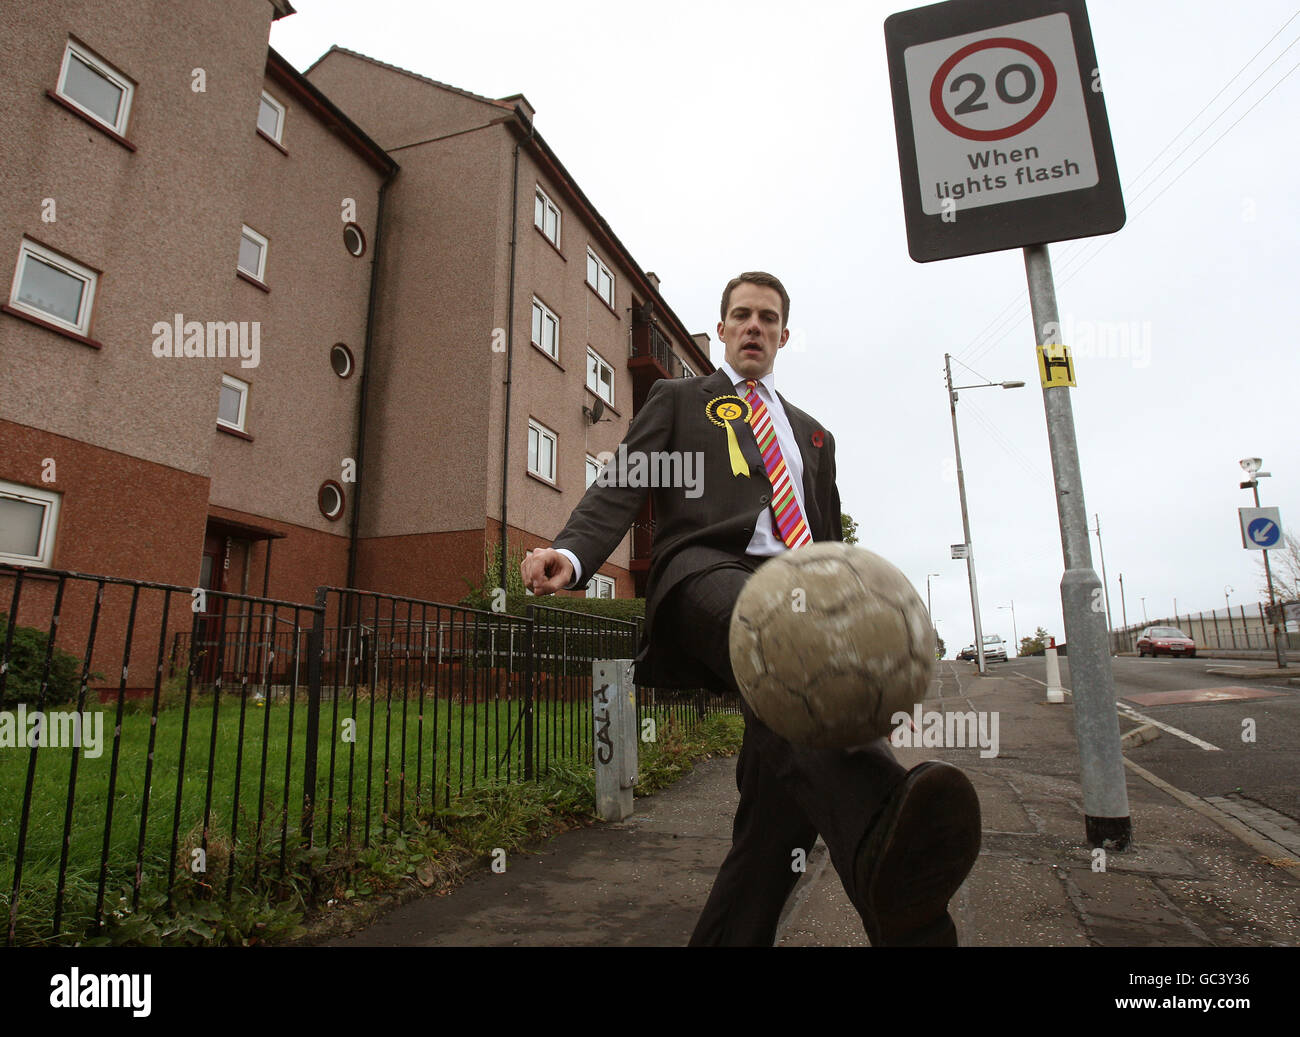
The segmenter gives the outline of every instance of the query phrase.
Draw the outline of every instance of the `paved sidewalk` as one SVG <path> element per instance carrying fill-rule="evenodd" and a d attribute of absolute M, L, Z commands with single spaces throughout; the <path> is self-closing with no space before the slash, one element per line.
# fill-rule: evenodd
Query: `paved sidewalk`
<path fill-rule="evenodd" d="M 939 757 L 964 768 L 982 798 L 983 848 L 977 864 L 952 904 L 963 946 L 1300 946 L 1300 861 L 1294 849 L 1269 840 L 1214 804 L 1186 794 L 1130 763 L 1127 776 L 1135 845 L 1123 853 L 1110 853 L 1101 872 L 1084 840 L 1071 704 L 1046 705 L 1041 686 L 1015 675 L 981 678 L 943 663 L 924 709 L 997 712 L 1000 754 L 983 760 L 978 749 L 896 749 L 904 766 Z M 641 800 L 628 820 L 561 834 L 531 853 L 511 856 L 502 875 L 485 870 L 453 893 L 409 902 L 358 933 L 331 940 L 332 946 L 680 946 L 686 943 L 730 842 L 730 823 L 736 804 L 735 759 L 707 760 L 671 789 Z M 864 930 L 819 842 L 785 911 L 777 941 L 780 946 L 869 946 Z M 1121 733 L 1137 725 L 1121 717 Z"/>

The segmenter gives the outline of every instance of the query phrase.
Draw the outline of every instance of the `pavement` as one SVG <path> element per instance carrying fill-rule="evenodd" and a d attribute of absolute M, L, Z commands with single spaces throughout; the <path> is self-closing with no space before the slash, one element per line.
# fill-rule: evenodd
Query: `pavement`
<path fill-rule="evenodd" d="M 894 751 L 905 767 L 936 758 L 963 767 L 980 795 L 983 833 L 980 859 L 950 905 L 963 946 L 1300 946 L 1300 825 L 1288 817 L 1262 818 L 1226 797 L 1195 797 L 1126 759 L 1133 842 L 1125 851 L 1094 852 L 1086 843 L 1071 701 L 1049 706 L 1040 683 L 1018 674 L 979 676 L 970 667 L 941 662 L 923 707 L 926 712 L 974 710 L 997 719 L 997 756 L 979 748 L 899 748 Z M 332 946 L 685 946 L 730 842 L 730 827 L 737 801 L 734 757 L 706 760 L 671 788 L 638 801 L 628 819 L 567 832 L 508 860 L 501 874 L 485 867 L 453 892 L 406 902 L 360 931 L 330 940 Z M 819 840 L 780 921 L 777 946 L 870 946 L 862 926 Z M 1121 715 L 1126 748 L 1158 733 Z"/>

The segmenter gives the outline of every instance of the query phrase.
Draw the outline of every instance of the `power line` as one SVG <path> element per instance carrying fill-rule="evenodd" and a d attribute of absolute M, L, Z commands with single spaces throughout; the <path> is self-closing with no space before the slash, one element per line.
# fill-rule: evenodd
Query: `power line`
<path fill-rule="evenodd" d="M 977 333 L 968 345 L 961 350 L 962 355 L 970 354 L 972 350 L 979 350 L 971 359 L 976 359 L 988 352 L 1001 336 L 1003 327 L 1021 320 L 1029 308 L 1018 295 L 1009 303 L 987 324 Z M 1135 185 L 1142 177 L 1214 103 L 1245 71 L 1300 14 L 1299 9 L 1270 37 L 1216 93 L 1170 140 L 1124 188 L 1126 190 Z M 1137 198 L 1152 186 L 1195 142 L 1253 86 L 1296 42 L 1300 41 L 1299 36 L 1282 50 L 1276 58 L 1240 93 L 1224 109 L 1222 113 L 1213 120 L 1169 163 L 1163 168 L 1152 183 L 1138 193 Z M 1087 253 L 1092 242 L 1087 242 L 1072 253 L 1067 253 L 1062 269 L 1062 273 L 1080 257 Z M 1191 163 L 1146 206 L 1137 215 L 1145 211 L 1179 178 L 1198 161 L 1199 157 Z M 1114 239 L 1110 237 L 1102 244 L 1102 248 L 1098 248 L 1071 273 L 1070 278 Z M 1214 141 L 1202 156 L 1206 153 L 1234 127 L 1230 127 L 1226 132 Z M 1263 96 L 1265 97 L 1292 73 L 1289 72 Z M 1264 97 L 1260 97 L 1245 114 L 1249 113 Z M 988 335 L 987 343 L 981 342 Z M 1015 310 L 1009 314 L 1008 310 Z"/>

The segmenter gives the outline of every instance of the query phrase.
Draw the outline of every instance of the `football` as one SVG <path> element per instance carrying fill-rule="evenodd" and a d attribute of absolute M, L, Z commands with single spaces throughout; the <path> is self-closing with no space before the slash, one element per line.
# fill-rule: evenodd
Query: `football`
<path fill-rule="evenodd" d="M 882 557 L 867 550 L 837 542 L 820 542 L 777 555 L 762 565 L 743 587 L 731 617 L 729 650 L 733 671 L 745 701 L 764 724 L 792 743 L 814 747 L 841 748 L 862 744 L 889 734 L 894 713 L 908 712 L 924 698 L 935 664 L 936 637 L 924 603 L 902 572 Z"/>

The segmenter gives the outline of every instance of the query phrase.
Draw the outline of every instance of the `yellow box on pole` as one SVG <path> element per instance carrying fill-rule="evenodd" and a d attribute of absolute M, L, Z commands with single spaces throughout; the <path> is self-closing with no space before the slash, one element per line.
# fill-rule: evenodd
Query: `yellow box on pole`
<path fill-rule="evenodd" d="M 1050 343 L 1036 347 L 1041 384 L 1045 388 L 1071 386 L 1076 386 L 1073 363 L 1069 347 L 1058 343 Z"/>

